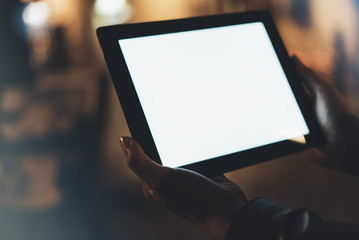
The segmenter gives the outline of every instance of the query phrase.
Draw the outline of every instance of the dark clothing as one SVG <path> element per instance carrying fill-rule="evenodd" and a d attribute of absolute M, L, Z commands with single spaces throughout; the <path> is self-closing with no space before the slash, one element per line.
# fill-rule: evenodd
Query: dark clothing
<path fill-rule="evenodd" d="M 242 208 L 241 209 L 233 221 L 227 234 L 226 240 L 301 240 L 336 240 L 359 239 L 359 225 L 355 225 L 336 222 L 326 222 L 318 216 L 306 210 L 292 208 L 279 203 L 273 202 L 266 199 L 260 198 L 251 201 Z"/>

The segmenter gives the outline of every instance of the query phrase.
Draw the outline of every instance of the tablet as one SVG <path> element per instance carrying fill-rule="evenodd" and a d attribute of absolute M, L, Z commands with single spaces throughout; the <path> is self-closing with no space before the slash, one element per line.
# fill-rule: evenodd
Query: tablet
<path fill-rule="evenodd" d="M 250 13 L 231 14 L 154 22 L 108 26 L 97 29 L 97 33 L 106 61 L 132 136 L 141 144 L 146 154 L 155 161 L 169 167 L 184 167 L 208 175 L 219 174 L 313 147 L 320 139 L 319 130 L 307 99 L 291 65 L 291 61 L 281 40 L 270 15 L 265 12 L 248 12 Z"/>

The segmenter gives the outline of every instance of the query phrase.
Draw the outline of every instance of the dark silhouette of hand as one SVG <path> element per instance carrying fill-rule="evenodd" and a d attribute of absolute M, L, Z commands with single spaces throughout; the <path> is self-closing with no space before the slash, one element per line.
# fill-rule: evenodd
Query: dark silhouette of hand
<path fill-rule="evenodd" d="M 319 148 L 324 157 L 323 158 L 326 166 L 347 172 L 352 174 L 359 175 L 359 120 L 357 115 L 344 98 L 332 85 L 323 80 L 311 70 L 304 65 L 295 55 L 293 58 L 299 76 L 310 92 L 313 103 L 314 110 L 325 137 L 325 144 Z"/>
<path fill-rule="evenodd" d="M 201 227 L 218 239 L 224 239 L 227 231 L 233 218 L 241 207 L 247 202 L 245 195 L 237 185 L 227 179 L 223 175 L 209 178 L 189 170 L 178 168 L 170 168 L 159 165 L 146 156 L 142 149 L 136 141 L 129 137 L 122 137 L 120 141 L 126 157 L 128 161 L 128 165 L 131 169 L 143 182 L 143 191 L 146 197 L 157 203 L 162 205 L 188 220 Z"/>

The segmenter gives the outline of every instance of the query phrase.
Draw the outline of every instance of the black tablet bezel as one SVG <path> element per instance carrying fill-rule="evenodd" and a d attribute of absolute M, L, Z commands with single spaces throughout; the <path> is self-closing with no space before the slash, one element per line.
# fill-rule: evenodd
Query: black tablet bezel
<path fill-rule="evenodd" d="M 118 41 L 122 39 L 161 34 L 217 27 L 256 22 L 262 22 L 266 29 L 286 75 L 302 113 L 310 131 L 309 135 L 305 136 L 307 144 L 302 144 L 287 140 L 252 149 L 247 150 L 184 166 L 184 167 L 206 175 L 215 175 L 251 165 L 282 156 L 307 149 L 317 145 L 321 141 L 322 137 L 310 103 L 301 84 L 297 79 L 291 60 L 282 41 L 271 16 L 268 12 L 261 11 L 259 12 L 250 12 L 219 15 L 164 21 L 117 25 L 102 27 L 97 29 L 97 35 L 116 90 L 132 136 L 136 139 L 143 148 L 146 154 L 156 162 L 161 163 L 160 158 L 135 89 Z"/>

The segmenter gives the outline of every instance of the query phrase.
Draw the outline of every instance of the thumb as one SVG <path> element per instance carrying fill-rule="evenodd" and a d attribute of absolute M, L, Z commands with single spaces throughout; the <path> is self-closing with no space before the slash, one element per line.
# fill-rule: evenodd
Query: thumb
<path fill-rule="evenodd" d="M 320 93 L 324 86 L 329 85 L 325 81 L 320 78 L 316 73 L 305 65 L 303 63 L 295 54 L 292 58 L 296 69 L 299 76 L 303 82 L 308 88 L 313 95 L 315 96 Z"/>
<path fill-rule="evenodd" d="M 120 142 L 125 155 L 127 159 L 127 164 L 132 171 L 144 182 L 150 187 L 153 187 L 171 171 L 171 169 L 167 167 L 163 167 L 155 162 L 146 155 L 141 147 L 133 138 L 129 137 L 121 137 Z"/>
<path fill-rule="evenodd" d="M 335 87 L 327 82 L 321 78 L 313 71 L 307 67 L 300 61 L 298 57 L 294 56 L 292 58 L 298 73 L 305 85 L 307 86 L 311 93 L 316 99 L 318 104 L 320 104 L 321 109 L 326 108 L 331 109 L 329 110 L 333 112 L 331 117 L 336 117 L 340 115 L 352 115 L 356 116 L 356 112 L 355 112 L 353 107 L 351 107 L 343 96 L 343 95 L 339 93 Z"/>

